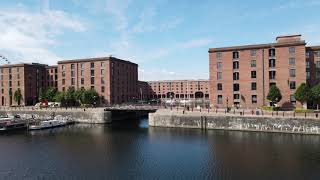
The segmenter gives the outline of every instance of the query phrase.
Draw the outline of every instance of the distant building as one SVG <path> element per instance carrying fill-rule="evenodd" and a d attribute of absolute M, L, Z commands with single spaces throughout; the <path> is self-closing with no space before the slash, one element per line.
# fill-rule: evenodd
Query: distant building
<path fill-rule="evenodd" d="M 41 89 L 46 88 L 46 71 L 47 65 L 34 63 L 31 64 L 24 63 L 18 64 L 0 65 L 0 89 L 1 87 L 0 96 L 1 100 L 0 101 L 0 106 L 5 106 L 18 105 L 18 102 L 14 102 L 14 93 L 18 90 L 20 90 L 22 97 L 20 105 L 33 105 L 38 102 L 39 96 Z"/>
<path fill-rule="evenodd" d="M 169 80 L 165 81 L 148 81 L 149 89 L 147 93 L 149 93 L 149 98 L 152 99 L 181 99 L 209 99 L 209 81 L 207 80 Z"/>
<path fill-rule="evenodd" d="M 210 97 L 212 106 L 219 107 L 233 106 L 253 108 L 270 105 L 270 102 L 266 99 L 271 85 L 276 85 L 281 90 L 282 99 L 277 105 L 290 108 L 302 105 L 295 100 L 293 95 L 297 88 L 302 83 L 308 83 L 312 85 L 318 83 L 320 79 L 320 47 L 306 47 L 305 41 L 301 39 L 301 35 L 293 35 L 289 36 L 278 36 L 275 43 L 215 48 L 209 48 L 209 55 L 210 81 Z"/>
<path fill-rule="evenodd" d="M 101 57 L 97 58 L 78 59 L 58 61 L 58 87 L 59 91 L 66 91 L 69 87 L 73 87 L 76 89 L 93 89 L 97 91 L 100 96 L 101 104 L 118 104 L 125 103 L 133 101 L 137 98 L 138 76 L 138 65 L 134 63 L 112 57 Z"/>

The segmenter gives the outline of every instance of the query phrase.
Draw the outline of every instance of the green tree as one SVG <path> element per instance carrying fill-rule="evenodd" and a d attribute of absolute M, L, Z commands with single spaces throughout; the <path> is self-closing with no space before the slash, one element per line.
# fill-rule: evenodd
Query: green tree
<path fill-rule="evenodd" d="M 86 90 L 82 88 L 75 91 L 75 96 L 76 100 L 79 104 L 83 104 L 82 99 L 83 95 Z"/>
<path fill-rule="evenodd" d="M 318 108 L 319 103 L 320 105 L 320 83 L 315 86 L 311 88 L 311 97 L 313 101 L 317 106 L 317 110 Z"/>
<path fill-rule="evenodd" d="M 47 95 L 45 96 L 48 101 L 50 102 L 55 101 L 54 98 L 56 96 L 57 92 L 58 92 L 56 88 L 52 87 L 51 87 L 47 89 L 46 88 L 45 94 Z"/>
<path fill-rule="evenodd" d="M 46 90 L 42 88 L 40 89 L 39 100 L 42 101 L 46 99 L 47 99 L 47 97 Z"/>
<path fill-rule="evenodd" d="M 22 99 L 22 95 L 20 89 L 19 89 L 15 91 L 14 94 L 14 99 L 18 104 L 19 106 Z"/>
<path fill-rule="evenodd" d="M 273 103 L 271 104 L 278 103 L 282 98 L 281 92 L 280 90 L 276 85 L 272 85 L 269 90 L 269 92 L 267 96 L 267 99 Z"/>
<path fill-rule="evenodd" d="M 75 92 L 76 92 L 74 87 L 69 87 L 65 95 L 65 98 L 67 105 L 71 106 L 69 105 L 75 105 L 76 99 Z"/>
<path fill-rule="evenodd" d="M 94 90 L 90 89 L 91 90 L 86 90 L 83 92 L 81 100 L 83 104 L 93 104 L 97 102 L 98 102 L 99 97 L 98 93 Z"/>
<path fill-rule="evenodd" d="M 306 83 L 302 83 L 298 88 L 294 94 L 295 99 L 304 105 L 306 105 L 304 104 L 310 100 L 312 96 L 311 91 L 309 87 Z"/>
<path fill-rule="evenodd" d="M 66 97 L 66 93 L 64 92 L 57 92 L 54 98 L 55 103 L 56 102 L 61 102 L 59 103 L 64 104 L 66 100 L 65 95 Z"/>

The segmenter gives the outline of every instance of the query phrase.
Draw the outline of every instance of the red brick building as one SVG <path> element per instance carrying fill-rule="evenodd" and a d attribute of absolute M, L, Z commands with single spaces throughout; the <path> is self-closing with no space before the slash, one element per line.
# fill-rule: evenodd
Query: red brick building
<path fill-rule="evenodd" d="M 319 47 L 306 47 L 305 41 L 301 39 L 301 35 L 294 35 L 290 36 L 282 36 L 276 37 L 276 43 L 239 46 L 218 48 L 209 48 L 209 55 L 210 87 L 210 95 L 211 105 L 217 107 L 235 106 L 252 108 L 264 106 L 270 104 L 266 98 L 268 94 L 270 85 L 276 85 L 281 91 L 283 99 L 277 104 L 284 107 L 289 107 L 302 106 L 295 99 L 293 95 L 297 88 L 302 83 L 306 83 L 308 79 L 310 84 L 315 84 L 319 79 L 315 75 L 318 71 L 314 65 L 319 56 Z M 320 61 L 319 66 L 320 69 Z"/>
<path fill-rule="evenodd" d="M 14 99 L 14 93 L 19 89 L 21 93 L 22 97 L 20 105 L 33 105 L 38 102 L 39 96 L 41 89 L 45 88 L 46 84 L 45 85 L 46 79 L 46 65 L 34 63 L 30 64 L 22 63 L 24 64 L 1 65 L 0 68 L 0 89 L 1 87 L 0 96 L 0 105 L 3 106 L 19 105 Z"/>
<path fill-rule="evenodd" d="M 138 65 L 134 63 L 112 57 L 101 57 L 97 58 L 78 59 L 70 60 L 64 60 L 58 62 L 58 91 L 66 91 L 69 87 L 73 87 L 76 89 L 84 88 L 85 89 L 93 89 L 98 92 L 101 97 L 101 104 L 119 104 L 128 102 L 132 101 L 137 98 L 138 76 Z"/>
<path fill-rule="evenodd" d="M 209 98 L 209 81 L 207 80 L 169 80 L 165 81 L 150 81 L 148 82 L 149 88 L 148 92 L 149 94 L 149 98 L 152 99 L 184 99 Z"/>
<path fill-rule="evenodd" d="M 56 65 L 54 66 L 46 66 L 46 87 L 51 87 L 58 88 L 58 66 Z"/>

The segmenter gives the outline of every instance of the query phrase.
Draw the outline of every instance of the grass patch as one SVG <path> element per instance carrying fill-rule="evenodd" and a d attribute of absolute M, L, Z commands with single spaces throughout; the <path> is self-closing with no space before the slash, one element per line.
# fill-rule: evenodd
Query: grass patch
<path fill-rule="evenodd" d="M 268 111 L 279 111 L 280 109 L 280 107 L 267 106 L 263 106 L 262 109 Z"/>
<path fill-rule="evenodd" d="M 293 111 L 295 111 L 295 113 L 314 113 L 314 110 L 310 109 L 307 109 L 297 108 Z"/>

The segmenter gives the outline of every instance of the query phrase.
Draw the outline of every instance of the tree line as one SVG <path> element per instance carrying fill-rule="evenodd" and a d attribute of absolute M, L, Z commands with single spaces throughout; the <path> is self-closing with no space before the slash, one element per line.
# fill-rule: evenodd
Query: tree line
<path fill-rule="evenodd" d="M 320 103 L 320 84 L 314 85 L 316 86 L 311 87 L 307 84 L 306 83 L 302 83 L 297 89 L 294 94 L 295 100 L 299 102 L 304 105 L 304 104 L 308 103 L 313 105 L 313 107 L 316 106 L 318 107 Z M 282 100 L 282 95 L 280 90 L 276 85 L 272 85 L 269 90 L 269 92 L 267 96 L 267 98 L 272 104 L 280 102 L 281 98 Z"/>
<path fill-rule="evenodd" d="M 69 87 L 67 91 L 59 91 L 55 88 L 51 87 L 40 91 L 39 100 L 42 101 L 46 100 L 49 102 L 60 102 L 62 106 L 69 106 L 90 105 L 95 105 L 99 100 L 99 95 L 95 90 L 91 89 L 85 90 L 87 89 L 81 89 L 75 90 L 75 88 L 71 87 Z"/>

